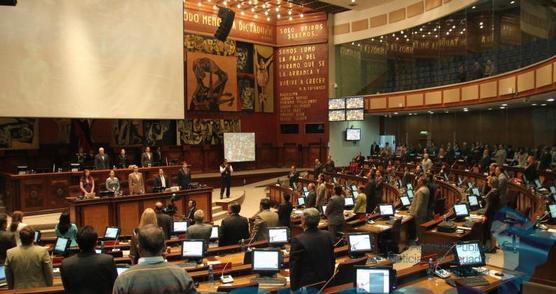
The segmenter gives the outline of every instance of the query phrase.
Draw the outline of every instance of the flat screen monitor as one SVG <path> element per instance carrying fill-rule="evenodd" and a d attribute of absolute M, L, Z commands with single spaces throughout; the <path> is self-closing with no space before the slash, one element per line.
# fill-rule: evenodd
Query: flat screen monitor
<path fill-rule="evenodd" d="M 0 265 L 0 283 L 4 283 L 6 280 L 5 272 L 5 268 L 4 265 Z"/>
<path fill-rule="evenodd" d="M 457 219 L 458 218 L 464 218 L 469 216 L 469 212 L 467 204 L 461 203 L 459 204 L 455 204 L 454 207 L 454 211 Z"/>
<path fill-rule="evenodd" d="M 468 188 L 471 189 L 474 187 L 473 184 L 474 183 L 468 182 L 467 181 Z"/>
<path fill-rule="evenodd" d="M 186 232 L 188 227 L 187 221 L 174 221 L 173 224 L 173 233 L 176 234 L 182 234 Z"/>
<path fill-rule="evenodd" d="M 549 207 L 549 212 L 552 219 L 556 219 L 556 204 L 550 204 Z"/>
<path fill-rule="evenodd" d="M 118 276 L 122 274 L 124 272 L 128 270 L 130 268 L 127 266 L 117 266 L 116 268 Z"/>
<path fill-rule="evenodd" d="M 454 248 L 454 252 L 456 259 L 457 264 L 460 266 L 467 266 L 471 267 L 484 266 L 485 264 L 485 256 L 479 241 L 475 240 L 471 241 L 461 241 L 456 244 Z"/>
<path fill-rule="evenodd" d="M 460 177 L 462 176 L 458 176 L 458 186 L 461 186 L 463 182 L 462 178 Z"/>
<path fill-rule="evenodd" d="M 98 254 L 102 254 L 102 249 L 96 248 L 95 249 L 95 253 Z"/>
<path fill-rule="evenodd" d="M 68 239 L 62 237 L 58 237 L 55 243 L 53 252 L 56 254 L 58 254 L 65 255 L 70 247 L 71 241 L 72 240 Z"/>
<path fill-rule="evenodd" d="M 360 96 L 356 96 L 358 97 L 347 97 L 345 98 L 346 108 L 349 109 L 363 109 L 364 107 L 364 97 Z"/>
<path fill-rule="evenodd" d="M 274 245 L 279 245 L 288 243 L 289 239 L 289 229 L 286 227 L 269 227 L 268 230 L 269 240 L 269 244 Z"/>
<path fill-rule="evenodd" d="M 380 217 L 385 217 L 394 216 L 395 212 L 394 207 L 392 204 L 381 204 L 380 203 L 379 208 Z"/>
<path fill-rule="evenodd" d="M 536 188 L 542 188 L 542 185 L 539 179 L 535 179 L 535 182 L 534 180 Z"/>
<path fill-rule="evenodd" d="M 361 129 L 359 128 L 349 128 L 347 129 L 346 130 L 346 141 L 360 141 L 361 139 Z"/>
<path fill-rule="evenodd" d="M 345 109 L 346 105 L 345 100 L 344 98 L 332 98 L 328 100 L 328 106 L 329 110 L 340 110 Z"/>
<path fill-rule="evenodd" d="M 345 121 L 346 119 L 346 111 L 344 110 L 329 110 L 328 115 L 329 122 L 330 121 Z"/>
<path fill-rule="evenodd" d="M 364 120 L 364 109 L 349 109 L 347 110 L 346 111 L 346 120 L 349 121 L 360 121 Z"/>
<path fill-rule="evenodd" d="M 469 205 L 471 208 L 475 208 L 479 207 L 479 203 L 478 198 L 476 195 L 468 195 L 468 201 Z"/>
<path fill-rule="evenodd" d="M 556 194 L 556 186 L 550 186 L 550 190 L 552 194 Z"/>
<path fill-rule="evenodd" d="M 305 198 L 303 197 L 299 197 L 298 200 L 298 206 L 302 206 L 305 205 Z"/>
<path fill-rule="evenodd" d="M 107 227 L 105 231 L 104 238 L 106 240 L 117 240 L 119 237 L 120 229 L 117 227 Z"/>
<path fill-rule="evenodd" d="M 41 240 L 41 232 L 40 230 L 36 230 L 34 236 L 34 243 L 36 244 L 40 242 Z"/>
<path fill-rule="evenodd" d="M 411 183 L 409 183 L 406 185 L 407 189 L 408 190 L 413 190 L 413 187 Z"/>
<path fill-rule="evenodd" d="M 479 196 L 481 195 L 479 189 L 477 187 L 473 187 L 475 188 L 472 188 L 472 191 L 473 195 Z"/>
<path fill-rule="evenodd" d="M 351 185 L 351 190 L 354 191 L 358 191 L 358 189 L 356 185 Z"/>
<path fill-rule="evenodd" d="M 414 198 L 414 194 L 413 190 L 407 190 L 407 194 L 410 199 L 413 199 Z"/>
<path fill-rule="evenodd" d="M 219 238 L 219 226 L 215 225 L 214 225 L 211 230 L 210 240 L 213 241 L 218 240 Z"/>
<path fill-rule="evenodd" d="M 352 193 L 353 197 L 357 197 L 359 194 L 359 192 L 354 190 L 353 192 L 352 190 Z"/>
<path fill-rule="evenodd" d="M 346 197 L 344 200 L 344 205 L 347 206 L 354 206 L 354 198 L 350 197 Z"/>
<path fill-rule="evenodd" d="M 383 267 L 361 266 L 355 266 L 354 273 L 355 273 L 354 282 L 354 288 L 356 289 L 356 293 L 362 293 L 385 294 L 391 293 L 395 287 L 395 271 L 390 267 Z"/>
<path fill-rule="evenodd" d="M 186 240 L 182 241 L 182 247 L 181 249 L 182 257 L 186 259 L 202 259 L 204 255 L 204 241 L 202 240 Z"/>
<path fill-rule="evenodd" d="M 307 191 L 303 193 L 304 195 L 304 197 L 308 197 L 310 192 L 308 191 Z"/>
<path fill-rule="evenodd" d="M 348 236 L 349 252 L 352 253 L 364 253 L 371 252 L 372 250 L 372 243 L 371 234 L 369 233 L 349 233 Z"/>
<path fill-rule="evenodd" d="M 281 251 L 278 249 L 253 249 L 253 259 L 252 266 L 253 272 L 258 273 L 274 273 L 279 271 L 281 266 L 282 260 Z"/>
<path fill-rule="evenodd" d="M 400 197 L 400 200 L 403 207 L 409 207 L 411 203 L 409 197 L 405 196 L 401 196 L 403 197 Z"/>

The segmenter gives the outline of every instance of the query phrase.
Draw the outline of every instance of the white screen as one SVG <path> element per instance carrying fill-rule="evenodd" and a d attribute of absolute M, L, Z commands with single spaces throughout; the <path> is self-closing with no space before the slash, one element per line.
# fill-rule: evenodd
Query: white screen
<path fill-rule="evenodd" d="M 263 251 L 255 250 L 253 253 L 253 270 L 255 271 L 259 270 L 278 271 L 279 269 L 279 251 Z"/>
<path fill-rule="evenodd" d="M 219 228 L 218 226 L 213 226 L 211 232 L 210 240 L 211 239 L 218 239 L 219 237 L 219 232 L 218 234 Z"/>
<path fill-rule="evenodd" d="M 358 192 L 353 190 L 352 193 L 353 196 L 356 197 L 360 194 Z"/>
<path fill-rule="evenodd" d="M 353 191 L 357 191 L 358 190 L 356 185 L 351 185 L 351 190 Z"/>
<path fill-rule="evenodd" d="M 409 190 L 413 190 L 412 184 L 408 183 L 407 185 L 407 189 Z"/>
<path fill-rule="evenodd" d="M 552 193 L 556 194 L 556 187 L 555 186 L 551 186 L 550 189 L 551 193 Z"/>
<path fill-rule="evenodd" d="M 349 239 L 350 249 L 350 251 L 355 252 L 367 252 L 371 251 L 371 247 L 370 236 L 369 234 L 354 234 L 352 235 L 348 235 Z"/>
<path fill-rule="evenodd" d="M 255 133 L 224 133 L 224 157 L 230 162 L 240 162 L 255 161 L 255 141 Z"/>
<path fill-rule="evenodd" d="M 379 206 L 380 214 L 381 216 L 385 216 L 394 215 L 393 206 L 391 205 L 381 205 Z"/>
<path fill-rule="evenodd" d="M 298 200 L 298 205 L 305 205 L 305 199 L 303 197 L 299 197 Z"/>
<path fill-rule="evenodd" d="M 456 216 L 468 216 L 468 214 L 469 214 L 467 209 L 467 205 L 463 204 L 455 204 L 454 207 L 455 212 Z"/>
<path fill-rule="evenodd" d="M 182 256 L 185 257 L 202 257 L 203 253 L 203 242 L 201 241 L 183 241 L 182 245 L 183 247 Z"/>
<path fill-rule="evenodd" d="M 347 198 L 345 198 L 345 206 L 352 206 L 354 205 L 354 201 L 353 198 L 349 197 Z"/>
<path fill-rule="evenodd" d="M 35 231 L 34 236 L 34 242 L 37 243 L 41 240 L 39 240 L 40 238 L 40 231 Z"/>
<path fill-rule="evenodd" d="M 479 189 L 475 187 L 475 188 L 472 189 L 473 194 L 479 196 L 480 194 Z"/>
<path fill-rule="evenodd" d="M 329 99 L 328 102 L 329 109 L 333 110 L 336 109 L 344 109 L 346 104 L 344 98 L 332 98 L 334 99 Z"/>
<path fill-rule="evenodd" d="M 126 267 L 117 267 L 116 270 L 117 268 L 117 272 L 118 276 L 127 270 L 129 269 Z"/>
<path fill-rule="evenodd" d="M 363 109 L 364 107 L 364 98 L 362 97 L 350 97 L 346 98 L 346 108 L 349 109 Z"/>
<path fill-rule="evenodd" d="M 401 202 L 403 206 L 409 206 L 410 204 L 409 198 L 407 197 L 400 197 Z"/>
<path fill-rule="evenodd" d="M 173 225 L 173 232 L 176 233 L 185 233 L 187 230 L 187 222 L 183 221 L 181 222 L 174 222 Z"/>
<path fill-rule="evenodd" d="M 288 239 L 287 234 L 287 230 L 286 228 L 282 228 L 276 229 L 269 228 L 269 243 L 287 243 Z"/>
<path fill-rule="evenodd" d="M 549 205 L 549 207 L 550 213 L 552 218 L 556 219 L 556 204 L 553 204 Z"/>
<path fill-rule="evenodd" d="M 471 194 L 468 198 L 469 202 L 469 205 L 472 206 L 478 206 L 479 204 L 478 205 L 478 200 L 476 196 L 472 195 Z"/>
<path fill-rule="evenodd" d="M 69 243 L 69 239 L 62 238 L 58 238 L 56 242 L 54 251 L 58 253 L 64 253 L 67 247 L 66 248 L 68 241 Z"/>
<path fill-rule="evenodd" d="M 356 141 L 361 140 L 361 130 L 359 129 L 348 129 L 350 128 L 346 129 L 346 140 L 351 141 Z"/>
<path fill-rule="evenodd" d="M 328 114 L 329 121 L 345 121 L 345 110 L 330 110 Z"/>
<path fill-rule="evenodd" d="M 154 1 L 150 0 L 89 0 L 85 1 L 67 0 L 33 0 L 19 2 L 16 7 L 0 6 L 0 101 L 0 116 L 19 117 L 115 118 L 158 119 L 184 119 L 183 14 L 183 0 Z"/>
<path fill-rule="evenodd" d="M 483 262 L 478 243 L 470 243 L 468 244 L 460 244 L 456 245 L 457 256 L 459 260 L 459 265 L 463 266 L 464 265 L 479 265 L 483 263 Z"/>
<path fill-rule="evenodd" d="M 380 269 L 357 269 L 356 276 L 356 286 L 357 292 L 374 293 L 390 293 L 390 273 L 388 270 Z"/>
<path fill-rule="evenodd" d="M 116 239 L 118 234 L 118 228 L 114 227 L 108 227 L 106 230 L 104 238 L 109 239 Z"/>
<path fill-rule="evenodd" d="M 413 190 L 407 190 L 407 194 L 409 198 L 413 198 L 414 196 Z"/>
<path fill-rule="evenodd" d="M 364 109 L 357 109 L 355 110 L 346 110 L 346 120 L 351 121 L 357 121 L 364 120 Z"/>
<path fill-rule="evenodd" d="M 95 253 L 100 254 L 102 253 L 102 249 L 95 249 Z"/>
<path fill-rule="evenodd" d="M 0 281 L 4 282 L 6 278 L 5 273 L 5 267 L 2 265 L 0 265 Z"/>

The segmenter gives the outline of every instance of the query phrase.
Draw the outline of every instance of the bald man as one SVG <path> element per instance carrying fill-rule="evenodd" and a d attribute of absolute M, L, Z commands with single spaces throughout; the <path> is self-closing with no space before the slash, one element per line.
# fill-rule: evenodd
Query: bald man
<path fill-rule="evenodd" d="M 157 220 L 157 224 L 161 227 L 165 234 L 165 238 L 169 240 L 171 232 L 173 222 L 172 217 L 162 211 L 164 207 L 161 201 L 158 202 L 156 202 L 155 207 L 156 216 Z"/>

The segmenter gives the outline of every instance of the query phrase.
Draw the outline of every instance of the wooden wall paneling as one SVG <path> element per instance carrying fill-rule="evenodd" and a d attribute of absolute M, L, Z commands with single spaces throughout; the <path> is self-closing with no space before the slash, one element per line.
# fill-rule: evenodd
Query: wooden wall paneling
<path fill-rule="evenodd" d="M 45 180 L 46 179 L 37 178 L 39 179 L 31 179 L 23 181 L 20 186 L 20 202 L 21 206 L 16 208 L 26 211 L 34 211 L 38 210 L 42 207 L 44 207 L 46 202 L 48 198 L 49 187 Z"/>
<path fill-rule="evenodd" d="M 81 211 L 83 223 L 77 225 L 80 227 L 84 225 L 88 225 L 92 226 L 96 230 L 99 235 L 103 234 L 107 226 L 116 225 L 115 223 L 111 223 L 111 218 L 109 214 L 109 209 L 107 205 L 103 204 L 99 204 L 99 205 L 84 207 Z M 138 222 L 134 224 L 137 226 Z"/>
<path fill-rule="evenodd" d="M 67 203 L 65 198 L 70 196 L 68 187 L 71 185 L 67 177 L 61 177 L 59 178 L 54 178 L 50 179 L 49 191 L 47 194 L 47 205 L 52 208 L 62 208 L 67 207 Z"/>
<path fill-rule="evenodd" d="M 131 235 L 134 229 L 138 226 L 142 212 L 140 205 L 139 207 L 139 202 L 122 202 L 118 204 L 117 213 L 118 214 L 117 218 L 119 222 L 118 225 L 120 227 L 122 235 Z"/>
<path fill-rule="evenodd" d="M 297 144 L 293 144 L 291 143 L 289 144 L 284 144 L 283 149 L 283 165 L 281 166 L 288 167 L 292 165 L 299 165 L 298 162 L 298 148 Z"/>
<path fill-rule="evenodd" d="M 185 147 L 184 158 L 188 163 L 191 167 L 192 172 L 201 172 L 207 168 L 207 166 L 204 161 L 203 158 L 203 149 L 202 151 L 203 146 L 201 145 L 190 145 Z"/>
<path fill-rule="evenodd" d="M 552 64 L 548 64 L 544 66 L 539 68 L 535 71 L 536 82 L 535 80 L 535 87 L 539 88 L 542 87 L 552 84 L 553 77 L 552 76 Z"/>

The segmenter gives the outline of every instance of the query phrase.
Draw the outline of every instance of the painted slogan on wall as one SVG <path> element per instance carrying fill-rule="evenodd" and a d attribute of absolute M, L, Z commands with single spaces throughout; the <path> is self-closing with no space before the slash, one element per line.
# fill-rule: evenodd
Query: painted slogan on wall
<path fill-rule="evenodd" d="M 278 63 L 279 116 L 280 122 L 318 120 L 326 121 L 326 109 L 328 93 L 328 44 L 316 44 L 314 45 L 308 45 L 280 48 L 277 55 Z"/>

